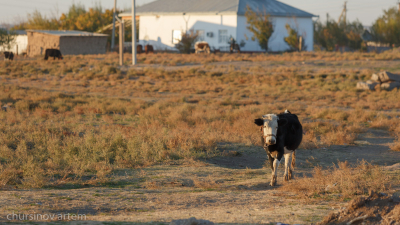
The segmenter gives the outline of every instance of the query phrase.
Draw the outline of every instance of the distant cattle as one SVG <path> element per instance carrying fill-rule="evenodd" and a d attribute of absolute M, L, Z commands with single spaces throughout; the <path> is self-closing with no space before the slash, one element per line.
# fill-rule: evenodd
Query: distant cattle
<path fill-rule="evenodd" d="M 199 41 L 201 42 L 196 42 L 194 48 L 195 46 L 195 53 L 206 52 L 204 53 L 210 54 L 211 50 L 210 52 L 210 47 L 208 43 L 204 41 Z"/>
<path fill-rule="evenodd" d="M 271 186 L 276 185 L 278 167 L 283 156 L 285 159 L 285 169 L 284 176 L 285 182 L 292 178 L 292 170 L 295 165 L 295 151 L 299 146 L 302 140 L 303 134 L 302 126 L 298 118 L 295 114 L 291 114 L 287 109 L 285 112 L 277 115 L 275 114 L 267 114 L 262 117 L 255 120 L 255 124 L 261 127 L 262 144 L 267 153 L 272 171 Z M 292 155 L 292 161 L 290 164 L 289 161 Z"/>
<path fill-rule="evenodd" d="M 11 52 L 5 51 L 4 53 L 5 59 L 3 60 L 13 60 L 14 56 L 13 52 Z"/>
<path fill-rule="evenodd" d="M 146 45 L 145 47 L 145 51 L 146 55 L 148 53 L 153 53 L 154 51 L 153 46 L 151 45 Z"/>
<path fill-rule="evenodd" d="M 139 44 L 139 45 L 136 46 L 136 51 L 138 54 L 143 53 L 143 46 Z"/>
<path fill-rule="evenodd" d="M 240 46 L 239 45 L 235 43 L 231 43 L 230 46 L 230 53 L 233 53 L 235 51 L 239 53 L 240 53 Z"/>
<path fill-rule="evenodd" d="M 46 49 L 45 51 L 45 55 L 44 60 L 47 60 L 49 57 L 53 57 L 55 61 L 56 58 L 60 59 L 59 60 L 63 59 L 62 55 L 60 51 L 61 50 L 55 49 Z"/>

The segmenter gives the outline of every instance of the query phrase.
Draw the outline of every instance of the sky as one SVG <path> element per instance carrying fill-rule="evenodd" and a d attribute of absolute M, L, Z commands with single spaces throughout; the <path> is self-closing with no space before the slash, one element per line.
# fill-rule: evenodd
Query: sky
<path fill-rule="evenodd" d="M 67 12 L 70 5 L 74 3 L 80 3 L 88 8 L 93 6 L 99 2 L 104 9 L 109 9 L 113 7 L 114 1 L 112 0 L 0 0 L 0 24 L 5 23 L 14 24 L 26 20 L 28 13 L 32 13 L 35 9 L 39 10 L 42 14 L 48 17 L 55 17 L 59 18 L 61 14 Z M 347 16 L 348 20 L 353 21 L 359 19 L 362 24 L 366 26 L 371 26 L 376 19 L 383 14 L 383 10 L 387 9 L 390 7 L 397 7 L 398 0 L 348 0 L 347 5 Z M 280 1 L 318 16 L 321 21 L 326 21 L 326 14 L 329 13 L 330 17 L 337 20 L 343 8 L 344 0 L 280 0 Z M 124 9 L 130 8 L 132 0 L 117 0 L 117 8 Z M 155 0 L 136 0 L 136 5 L 139 6 L 153 1 Z M 314 18 L 316 21 L 318 18 Z"/>

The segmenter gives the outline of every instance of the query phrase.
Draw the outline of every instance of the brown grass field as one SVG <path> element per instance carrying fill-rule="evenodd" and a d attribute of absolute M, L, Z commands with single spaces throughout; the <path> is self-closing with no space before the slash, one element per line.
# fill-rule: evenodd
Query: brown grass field
<path fill-rule="evenodd" d="M 164 53 L 138 55 L 138 67 L 129 66 L 131 55 L 125 54 L 125 66 L 118 66 L 117 54 L 76 56 L 65 56 L 63 61 L 17 57 L 13 62 L 0 60 L 0 99 L 2 108 L 0 115 L 0 222 L 7 222 L 8 213 L 58 213 L 85 214 L 92 223 L 100 224 L 104 221 L 166 224 L 175 219 L 186 219 L 192 216 L 221 224 L 270 224 L 283 223 L 316 224 L 331 212 L 342 207 L 350 200 L 367 194 L 372 190 L 390 195 L 400 193 L 400 170 L 386 169 L 400 161 L 400 90 L 356 91 L 356 82 L 368 80 L 372 74 L 384 70 L 400 74 L 400 50 L 377 53 L 331 53 L 327 52 L 268 54 L 238 54 L 188 55 Z M 298 153 L 294 180 L 284 183 L 282 166 L 279 170 L 278 187 L 269 187 L 271 169 L 265 164 L 266 154 L 260 145 L 259 128 L 253 124 L 254 119 L 264 114 L 282 112 L 286 109 L 297 114 L 306 133 Z"/>

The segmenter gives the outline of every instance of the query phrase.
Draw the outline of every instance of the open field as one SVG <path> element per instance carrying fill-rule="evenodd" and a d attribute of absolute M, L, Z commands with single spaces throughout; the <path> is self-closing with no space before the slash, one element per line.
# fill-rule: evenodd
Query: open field
<path fill-rule="evenodd" d="M 381 54 L 365 53 L 296 53 L 276 55 L 260 54 L 231 54 L 201 55 L 159 54 L 139 55 L 139 65 L 134 68 L 127 64 L 121 67 L 117 65 L 117 55 L 65 56 L 63 61 L 35 58 L 18 58 L 14 62 L 0 61 L 0 98 L 2 109 L 0 113 L 0 222 L 5 222 L 8 213 L 60 213 L 83 214 L 94 223 L 105 221 L 167 223 L 173 220 L 194 217 L 224 224 L 273 224 L 277 222 L 307 224 L 316 224 L 332 211 L 339 209 L 352 199 L 367 195 L 370 190 L 392 194 L 400 193 L 400 170 L 395 164 L 400 162 L 400 90 L 356 91 L 356 81 L 368 80 L 373 73 L 383 70 L 400 73 L 400 52 L 395 50 Z M 283 167 L 279 169 L 278 187 L 268 186 L 271 170 L 265 164 L 266 154 L 260 144 L 259 128 L 253 124 L 254 119 L 266 113 L 279 113 L 287 109 L 298 115 L 306 133 L 297 155 L 297 166 L 294 172 L 295 179 L 287 183 L 283 182 Z"/>

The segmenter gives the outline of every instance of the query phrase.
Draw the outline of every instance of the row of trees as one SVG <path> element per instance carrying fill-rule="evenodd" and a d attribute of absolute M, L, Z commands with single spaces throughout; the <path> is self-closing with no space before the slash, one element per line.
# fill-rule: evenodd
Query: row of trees
<path fill-rule="evenodd" d="M 101 28 L 112 23 L 113 19 L 113 10 L 110 9 L 104 10 L 99 3 L 93 7 L 86 10 L 85 5 L 79 4 L 73 4 L 69 9 L 67 13 L 62 13 L 59 19 L 55 17 L 49 18 L 43 15 L 37 10 L 27 16 L 27 21 L 19 24 L 13 27 L 13 29 L 18 30 L 34 29 L 37 30 L 78 30 L 92 32 L 96 32 Z M 131 30 L 126 26 L 125 33 L 125 40 L 130 40 L 132 36 L 131 35 Z M 111 34 L 111 30 L 108 30 L 101 32 L 107 34 Z M 117 41 L 118 39 L 118 32 L 116 32 Z M 118 9 L 116 13 L 121 13 Z M 111 39 L 111 35 L 109 37 L 109 43 Z"/>
<path fill-rule="evenodd" d="M 341 46 L 345 46 L 355 50 L 363 50 L 367 47 L 362 37 L 365 30 L 362 24 L 358 20 L 351 22 L 340 22 L 340 23 L 328 18 L 325 23 L 318 21 L 314 24 L 314 41 L 328 51 L 332 51 Z M 388 44 L 396 46 L 400 46 L 400 13 L 396 7 L 394 7 L 384 11 L 384 14 L 375 21 L 371 29 L 371 41 Z M 245 15 L 249 26 L 247 27 L 253 34 L 252 40 L 257 39 L 261 48 L 267 50 L 268 48 L 268 41 L 274 30 L 273 24 L 269 16 L 264 13 L 254 12 L 248 7 Z M 301 34 L 287 24 L 286 27 L 288 31 L 288 37 L 285 38 L 285 42 L 289 45 L 292 51 L 307 47 L 301 41 Z"/>
<path fill-rule="evenodd" d="M 88 10 L 87 11 L 83 4 L 74 4 L 70 7 L 68 12 L 61 15 L 60 18 L 52 17 L 54 18 L 48 18 L 44 16 L 37 10 L 27 16 L 27 21 L 19 24 L 14 27 L 14 29 L 21 30 L 29 29 L 46 30 L 79 30 L 91 32 L 94 32 L 98 30 L 102 27 L 111 23 L 113 14 L 112 10 L 103 10 L 101 5 L 96 5 Z"/>

